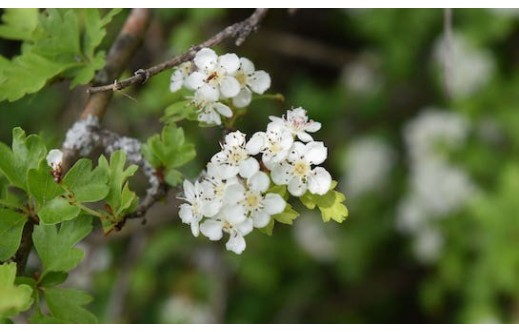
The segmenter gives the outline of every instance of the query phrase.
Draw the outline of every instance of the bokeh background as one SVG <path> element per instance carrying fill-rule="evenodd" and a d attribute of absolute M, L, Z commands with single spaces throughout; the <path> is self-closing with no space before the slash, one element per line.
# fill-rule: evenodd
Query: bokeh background
<path fill-rule="evenodd" d="M 99 229 L 80 245 L 88 255 L 67 283 L 86 289 L 96 297 L 90 308 L 105 322 L 156 323 L 226 322 L 233 323 L 449 323 L 519 322 L 519 11 L 515 9 L 453 9 L 451 28 L 446 28 L 444 9 L 379 9 L 271 10 L 259 30 L 238 48 L 229 42 L 216 47 L 219 52 L 233 52 L 251 59 L 257 67 L 270 73 L 273 82 L 270 92 L 283 94 L 286 101 L 264 99 L 254 102 L 248 114 L 237 123 L 239 130 L 251 134 L 266 127 L 269 115 L 280 115 L 289 108 L 301 106 L 324 127 L 315 136 L 330 148 L 326 165 L 346 195 L 350 216 L 343 224 L 323 223 L 315 213 L 303 213 L 293 226 L 277 224 L 271 237 L 256 231 L 247 237 L 247 250 L 240 256 L 225 251 L 223 243 L 212 243 L 204 238 L 194 239 L 188 227 L 179 221 L 174 193 L 150 210 L 145 225 L 134 219 L 121 232 L 104 237 Z M 150 66 L 182 52 L 230 24 L 249 16 L 252 10 L 196 9 L 157 9 L 145 41 L 126 74 Z M 50 146 L 59 147 L 66 131 L 80 114 L 86 98 L 84 86 L 70 91 L 67 83 L 58 83 L 13 103 L 0 103 L 0 140 L 9 143 L 12 127 L 20 126 L 30 133 L 41 133 Z M 171 70 L 151 79 L 147 84 L 124 91 L 136 100 L 117 94 L 102 125 L 112 130 L 144 140 L 161 129 L 161 112 L 178 97 L 168 91 Z M 195 123 L 183 122 L 189 138 L 197 146 L 197 159 L 184 169 L 188 177 L 195 178 L 211 155 L 217 151 L 221 128 L 198 128 Z M 110 25 L 104 45 L 108 48 L 128 12 L 123 10 Z M 0 39 L 0 53 L 7 58 L 19 53 L 20 44 Z M 133 187 L 145 192 L 145 179 L 137 179 Z"/>

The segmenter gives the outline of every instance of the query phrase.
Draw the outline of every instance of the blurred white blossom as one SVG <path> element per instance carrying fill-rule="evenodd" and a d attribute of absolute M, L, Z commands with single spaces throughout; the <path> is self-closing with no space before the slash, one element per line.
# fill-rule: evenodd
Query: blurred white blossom
<path fill-rule="evenodd" d="M 160 322 L 166 324 L 180 324 L 184 323 L 191 324 L 200 324 L 213 323 L 215 320 L 214 316 L 211 312 L 208 305 L 196 301 L 188 297 L 180 295 L 175 295 L 166 300 L 161 309 L 160 314 Z"/>
<path fill-rule="evenodd" d="M 341 181 L 348 196 L 352 198 L 357 197 L 367 192 L 375 190 L 385 185 L 387 182 L 389 174 L 394 164 L 394 151 L 389 145 L 379 138 L 373 137 L 362 137 L 352 142 L 349 146 L 343 165 L 345 176 L 344 181 Z"/>
<path fill-rule="evenodd" d="M 326 232 L 329 230 L 330 224 L 324 224 L 321 222 L 319 214 L 314 212 L 308 212 L 301 215 L 301 216 L 294 224 L 293 235 L 298 245 L 310 256 L 317 261 L 324 262 L 332 261 L 336 258 L 338 249 L 338 244 L 332 232 Z"/>
<path fill-rule="evenodd" d="M 378 59 L 372 54 L 362 54 L 359 58 L 343 67 L 341 77 L 341 81 L 347 90 L 360 95 L 372 95 L 380 90 L 382 86 L 383 79 L 378 70 Z"/>
<path fill-rule="evenodd" d="M 452 34 L 451 43 L 447 43 L 444 34 L 439 37 L 435 44 L 433 54 L 434 60 L 439 70 L 442 74 L 440 76 L 443 81 L 444 77 L 444 69 L 446 64 L 449 71 L 448 78 L 448 83 L 449 89 L 454 98 L 462 98 L 467 97 L 477 92 L 487 84 L 491 78 L 495 70 L 495 62 L 493 56 L 489 50 L 476 48 L 473 44 L 462 35 L 456 32 Z"/>

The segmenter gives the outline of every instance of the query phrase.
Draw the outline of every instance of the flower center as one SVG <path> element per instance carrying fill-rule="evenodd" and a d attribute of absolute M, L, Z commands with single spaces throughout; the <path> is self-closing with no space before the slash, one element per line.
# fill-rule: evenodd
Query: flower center
<path fill-rule="evenodd" d="M 309 164 L 304 161 L 299 161 L 297 162 L 296 162 L 293 168 L 294 170 L 295 175 L 296 175 L 299 177 L 305 177 L 308 173 L 310 169 L 310 168 Z"/>
<path fill-rule="evenodd" d="M 250 192 L 249 191 L 246 195 L 245 202 L 246 206 L 249 210 L 253 210 L 258 208 L 261 206 L 261 202 L 262 202 L 261 198 L 258 194 Z"/>
<path fill-rule="evenodd" d="M 246 156 L 246 152 L 241 149 L 235 149 L 237 148 L 233 149 L 228 158 L 230 164 L 238 166 L 245 158 Z"/>
<path fill-rule="evenodd" d="M 231 231 L 233 227 L 233 225 L 232 225 L 227 221 L 226 220 L 223 224 L 223 227 L 222 227 L 225 232 L 230 233 L 231 233 Z"/>

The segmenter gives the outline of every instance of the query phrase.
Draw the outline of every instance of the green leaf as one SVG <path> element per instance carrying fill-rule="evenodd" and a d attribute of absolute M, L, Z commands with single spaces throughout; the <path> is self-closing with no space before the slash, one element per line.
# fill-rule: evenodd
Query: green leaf
<path fill-rule="evenodd" d="M 45 160 L 42 160 L 38 169 L 33 169 L 29 170 L 28 175 L 27 183 L 29 192 L 36 200 L 40 205 L 44 205 L 48 202 L 65 191 L 55 182 L 53 177 L 51 173 L 51 169 Z"/>
<path fill-rule="evenodd" d="M 89 324 L 97 322 L 97 318 L 89 311 L 82 307 L 92 301 L 92 297 L 85 292 L 73 289 L 57 288 L 45 288 L 44 293 L 47 305 L 52 315 L 58 319 L 71 323 Z"/>
<path fill-rule="evenodd" d="M 347 218 L 348 214 L 348 210 L 344 204 L 345 198 L 344 194 L 337 191 L 333 190 L 336 186 L 338 182 L 333 181 L 330 191 L 322 196 L 313 194 L 309 192 L 300 197 L 301 202 L 309 209 L 313 209 L 317 206 L 320 210 L 324 222 L 328 222 L 331 220 L 341 223 Z"/>
<path fill-rule="evenodd" d="M 59 196 L 49 201 L 38 211 L 38 215 L 42 224 L 47 225 L 51 225 L 66 221 L 73 219 L 78 216 L 81 211 L 79 207 L 74 205 L 65 198 Z"/>
<path fill-rule="evenodd" d="M 273 215 L 272 218 L 276 221 L 285 224 L 291 225 L 295 219 L 299 216 L 299 213 L 295 210 L 293 208 L 288 202 L 283 212 L 279 214 Z"/>
<path fill-rule="evenodd" d="M 8 39 L 19 40 L 31 40 L 33 32 L 36 28 L 38 23 L 38 9 L 34 8 L 6 8 L 2 17 L 3 24 L 0 27 L 0 37 Z"/>
<path fill-rule="evenodd" d="M 25 132 L 21 128 L 17 127 L 13 129 L 12 150 L 4 144 L 0 142 L 0 170 L 7 178 L 11 184 L 26 191 L 27 174 L 28 170 L 34 168 L 38 168 L 40 161 L 44 159 L 46 155 L 46 148 L 40 137 L 33 135 L 25 136 Z"/>
<path fill-rule="evenodd" d="M 53 271 L 48 273 L 39 281 L 39 285 L 43 286 L 44 287 L 48 287 L 55 286 L 61 284 L 67 279 L 68 275 L 68 273 L 60 271 Z"/>
<path fill-rule="evenodd" d="M 20 245 L 23 229 L 25 224 L 28 219 L 26 215 L 8 209 L 0 208 L 0 261 L 5 261 L 14 255 Z"/>
<path fill-rule="evenodd" d="M 118 150 L 111 155 L 109 165 L 105 157 L 101 157 L 99 161 L 99 167 L 104 169 L 109 175 L 109 192 L 105 199 L 106 204 L 108 204 L 112 213 L 117 219 L 125 214 L 130 208 L 135 206 L 137 202 L 137 195 L 129 189 L 128 178 L 135 174 L 138 168 L 136 165 L 132 165 L 125 169 L 126 156 L 123 150 Z"/>
<path fill-rule="evenodd" d="M 177 171 L 173 170 L 185 164 L 194 158 L 196 154 L 193 144 L 186 143 L 184 133 L 182 128 L 178 128 L 174 126 L 165 126 L 161 135 L 155 135 L 149 138 L 146 144 L 143 145 L 142 152 L 146 159 L 156 168 L 162 168 L 165 170 L 166 182 L 172 186 L 174 186 L 179 183 L 181 179 L 181 174 Z"/>
<path fill-rule="evenodd" d="M 74 199 L 78 202 L 93 202 L 101 200 L 106 197 L 110 189 L 108 185 L 109 175 L 105 167 L 98 167 L 92 170 L 92 162 L 88 159 L 80 159 L 66 174 L 62 181 L 62 183 L 66 188 L 69 191 L 74 194 Z M 101 157 L 100 161 L 105 157 Z"/>
<path fill-rule="evenodd" d="M 164 112 L 165 115 L 160 119 L 169 124 L 171 124 L 182 120 L 186 118 L 189 118 L 196 114 L 196 109 L 190 101 L 183 100 L 175 103 L 167 107 Z"/>
<path fill-rule="evenodd" d="M 11 317 L 30 308 L 33 301 L 32 294 L 33 291 L 31 287 L 27 285 L 15 285 L 16 271 L 16 263 L 8 263 L 0 265 L 0 317 Z"/>
<path fill-rule="evenodd" d="M 92 217 L 87 215 L 83 215 L 74 220 L 60 225 L 59 229 L 54 225 L 39 225 L 34 228 L 33 239 L 36 250 L 41 259 L 43 268 L 42 279 L 48 273 L 52 271 L 59 271 L 66 272 L 75 268 L 82 259 L 84 255 L 83 251 L 73 247 L 80 241 L 88 235 L 92 230 Z"/>
<path fill-rule="evenodd" d="M 6 24 L 0 27 L 0 34 L 2 31 L 12 37 L 23 38 L 22 54 L 9 61 L 5 59 L 0 59 L 0 101 L 6 100 L 13 101 L 22 97 L 27 94 L 37 92 L 51 80 L 59 76 L 72 80 L 71 87 L 86 83 L 92 79 L 96 71 L 104 65 L 104 52 L 94 52 L 106 34 L 105 26 L 119 10 L 110 10 L 105 17 L 100 18 L 99 9 L 48 9 L 39 14 L 37 10 L 29 12 L 19 12 L 6 13 L 3 18 Z M 20 16 L 28 16 L 28 21 L 20 20 Z M 80 17 L 84 18 L 84 24 L 81 24 Z"/>

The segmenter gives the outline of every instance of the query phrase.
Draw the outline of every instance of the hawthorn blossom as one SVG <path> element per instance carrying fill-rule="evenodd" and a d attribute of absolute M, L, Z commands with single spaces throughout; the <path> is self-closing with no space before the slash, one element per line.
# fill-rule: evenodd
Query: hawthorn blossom
<path fill-rule="evenodd" d="M 218 97 L 231 98 L 236 96 L 240 91 L 240 84 L 234 75 L 240 66 L 239 58 L 234 54 L 227 54 L 219 56 L 212 50 L 208 48 L 203 48 L 198 52 L 193 60 L 198 70 L 190 74 L 187 78 L 185 84 L 189 87 L 194 90 L 207 86 L 216 91 Z M 203 89 L 204 93 L 210 91 L 207 89 Z"/>
<path fill-rule="evenodd" d="M 252 91 L 258 94 L 262 94 L 271 86 L 271 79 L 269 74 L 262 70 L 256 71 L 253 63 L 248 59 L 243 56 L 240 60 L 240 67 L 235 76 L 240 85 L 240 92 L 233 99 L 233 104 L 237 107 L 245 107 L 249 105 L 252 99 Z"/>
<path fill-rule="evenodd" d="M 194 66 L 192 62 L 187 62 L 180 64 L 173 73 L 170 80 L 170 90 L 171 92 L 175 92 L 186 86 L 186 80 L 192 71 Z"/>
<path fill-rule="evenodd" d="M 218 102 L 218 94 L 217 90 L 207 86 L 203 86 L 198 90 L 196 91 L 192 101 L 198 110 L 198 120 L 207 124 L 212 124 L 221 125 L 221 115 L 228 118 L 232 116 L 232 110 L 226 105 L 222 103 Z"/>
<path fill-rule="evenodd" d="M 248 178 L 256 173 L 259 169 L 259 164 L 257 160 L 250 156 L 245 147 L 246 143 L 245 134 L 237 131 L 226 135 L 223 150 L 212 157 L 211 162 L 217 166 L 217 172 L 222 179 L 227 179 L 238 174 L 244 178 Z"/>
<path fill-rule="evenodd" d="M 268 124 L 266 132 L 258 132 L 253 135 L 246 146 L 247 151 L 252 155 L 255 155 L 262 151 L 262 161 L 270 170 L 274 163 L 280 162 L 286 159 L 294 141 L 291 133 L 281 124 L 275 122 Z"/>
<path fill-rule="evenodd" d="M 258 172 L 247 180 L 247 188 L 240 186 L 236 186 L 232 187 L 233 193 L 233 197 L 237 197 L 235 204 L 242 206 L 247 216 L 247 219 L 251 221 L 255 227 L 260 228 L 264 227 L 269 223 L 271 216 L 283 212 L 286 206 L 286 202 L 279 194 L 269 193 L 265 194 L 270 184 L 270 180 L 267 174 L 263 172 Z"/>
<path fill-rule="evenodd" d="M 313 133 L 318 131 L 321 127 L 321 123 L 311 120 L 309 120 L 305 109 L 300 107 L 295 109 L 287 111 L 287 114 L 281 118 L 274 116 L 270 116 L 269 119 L 274 123 L 278 123 L 284 126 L 291 132 L 293 136 L 297 136 L 300 140 L 304 142 L 309 142 L 314 140 L 309 133 Z"/>
<path fill-rule="evenodd" d="M 327 149 L 322 142 L 312 142 L 305 144 L 299 142 L 295 142 L 288 156 L 287 160 L 280 163 L 274 166 L 271 174 L 273 182 L 280 185 L 288 185 L 288 190 L 293 196 L 300 197 L 308 190 L 313 194 L 323 195 L 330 190 L 331 184 L 331 175 L 322 167 L 317 167 L 312 170 L 312 166 L 321 164 L 327 158 Z"/>
<path fill-rule="evenodd" d="M 203 187 L 204 192 L 207 197 L 211 197 L 217 205 L 221 208 L 227 195 L 229 194 L 228 187 L 239 182 L 236 176 L 226 179 L 222 179 L 219 174 L 218 166 L 217 166 L 211 162 L 207 164 L 207 171 L 205 176 L 201 183 Z"/>
<path fill-rule="evenodd" d="M 193 184 L 187 180 L 184 180 L 183 186 L 185 198 L 184 198 L 187 202 L 180 205 L 179 215 L 183 223 L 190 224 L 193 235 L 197 237 L 199 233 L 199 223 L 203 217 L 211 217 L 218 213 L 219 207 L 217 203 L 205 195 L 202 185 L 197 181 Z"/>
<path fill-rule="evenodd" d="M 224 232 L 229 234 L 229 239 L 226 244 L 226 249 L 234 252 L 237 254 L 241 254 L 246 247 L 244 236 L 250 233 L 253 229 L 253 222 L 249 219 L 245 218 L 245 214 L 237 214 L 236 211 L 228 208 L 224 208 L 215 216 L 203 222 L 200 226 L 200 232 L 213 241 L 219 241 L 223 236 Z"/>

